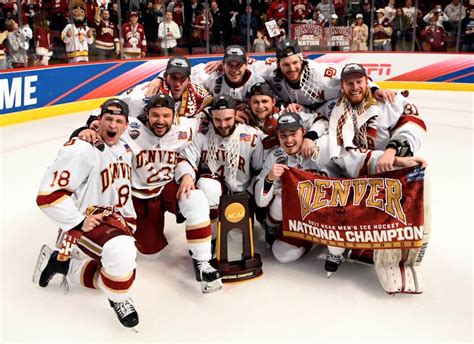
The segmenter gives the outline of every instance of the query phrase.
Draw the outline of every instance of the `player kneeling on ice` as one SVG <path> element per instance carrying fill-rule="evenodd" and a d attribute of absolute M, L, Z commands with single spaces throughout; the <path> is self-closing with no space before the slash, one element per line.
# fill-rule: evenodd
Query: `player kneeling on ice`
<path fill-rule="evenodd" d="M 60 228 L 61 235 L 57 245 L 62 249 L 51 251 L 46 245 L 42 248 L 32 280 L 45 288 L 56 274 L 64 275 L 62 284 L 68 289 L 68 282 L 80 284 L 88 288 L 99 289 L 104 292 L 121 323 L 126 327 L 135 327 L 139 323 L 139 318 L 130 295 L 130 289 L 135 278 L 136 258 L 136 249 L 133 235 L 136 217 L 131 198 L 131 178 L 132 154 L 128 145 L 119 139 L 128 126 L 128 105 L 117 99 L 109 99 L 101 107 L 98 134 L 103 144 L 94 146 L 84 141 L 74 138 L 64 144 L 54 162 L 48 169 L 42 180 L 37 198 L 37 204 Z M 89 259 L 80 259 L 71 253 L 76 245 Z"/>
<path fill-rule="evenodd" d="M 283 237 L 280 228 L 282 220 L 282 187 L 280 178 L 289 167 L 294 167 L 299 169 L 313 171 L 322 175 L 338 173 L 338 167 L 330 163 L 327 154 L 320 154 L 320 146 L 327 148 L 327 135 L 322 135 L 318 140 L 314 150 L 308 157 L 304 158 L 302 152 L 305 130 L 302 118 L 299 114 L 291 112 L 285 112 L 278 118 L 276 130 L 280 146 L 271 150 L 264 163 L 262 170 L 257 178 L 255 189 L 255 198 L 257 206 L 269 208 L 265 222 L 267 243 L 272 249 L 273 254 L 278 261 L 285 263 L 297 260 L 310 249 L 311 243 L 299 239 Z M 269 237 L 268 233 L 272 233 L 273 238 Z"/>
<path fill-rule="evenodd" d="M 175 108 L 175 102 L 169 95 L 158 94 L 150 98 L 144 109 L 145 113 L 137 118 L 130 116 L 129 121 L 129 128 L 123 136 L 124 141 L 128 143 L 133 153 L 132 174 L 132 201 L 137 214 L 137 229 L 134 235 L 139 253 L 151 259 L 156 258 L 168 243 L 164 232 L 165 220 L 165 213 L 169 212 L 186 219 L 186 235 L 189 251 L 192 257 L 196 279 L 201 282 L 201 289 L 203 293 L 210 293 L 222 289 L 221 274 L 210 265 L 211 253 L 211 240 L 212 232 L 209 215 L 209 206 L 203 190 L 191 189 L 181 192 L 180 184 L 175 181 L 175 167 L 179 161 L 178 154 L 192 144 L 195 137 L 198 133 L 200 122 L 197 118 L 178 117 Z M 91 142 L 97 142 L 95 130 L 81 128 L 74 132 L 80 137 Z"/>

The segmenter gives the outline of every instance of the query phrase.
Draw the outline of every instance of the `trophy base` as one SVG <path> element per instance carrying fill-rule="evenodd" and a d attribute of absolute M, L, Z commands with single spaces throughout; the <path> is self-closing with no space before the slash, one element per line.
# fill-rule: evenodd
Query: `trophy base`
<path fill-rule="evenodd" d="M 259 254 L 254 254 L 254 257 L 252 258 L 236 261 L 219 260 L 215 259 L 211 260 L 211 265 L 218 269 L 222 276 L 222 283 L 241 281 L 251 279 L 259 276 L 263 274 L 261 258 Z"/>

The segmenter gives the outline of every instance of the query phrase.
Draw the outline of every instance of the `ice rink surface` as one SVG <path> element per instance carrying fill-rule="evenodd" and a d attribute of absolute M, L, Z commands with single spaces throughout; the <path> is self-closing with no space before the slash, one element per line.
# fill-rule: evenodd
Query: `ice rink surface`
<path fill-rule="evenodd" d="M 134 333 L 120 325 L 105 296 L 99 291 L 73 286 L 66 296 L 59 288 L 59 277 L 55 278 L 48 288 L 40 288 L 31 282 L 33 268 L 42 243 L 53 245 L 57 227 L 36 207 L 35 198 L 41 177 L 71 132 L 86 121 L 87 114 L 68 115 L 0 128 L 1 138 L 1 294 L 1 342 L 250 342 L 326 342 L 333 341 L 356 342 L 473 342 L 473 281 L 472 277 L 473 227 L 473 93 L 441 91 L 412 91 L 410 96 L 427 123 L 428 136 L 421 154 L 429 163 L 432 193 L 432 234 L 422 267 L 425 289 L 422 295 L 387 295 L 383 290 L 372 267 L 345 263 L 336 274 L 327 280 L 322 261 L 316 258 L 324 249 L 316 249 L 299 261 L 286 265 L 276 262 L 263 244 L 263 230 L 256 228 L 256 251 L 262 253 L 264 276 L 251 281 L 224 285 L 222 292 L 206 295 L 201 294 L 199 283 L 195 281 L 191 260 L 188 256 L 183 225 L 176 225 L 172 216 L 167 217 L 166 233 L 170 243 L 155 262 L 139 258 L 133 298 L 140 317 L 140 333 Z"/>

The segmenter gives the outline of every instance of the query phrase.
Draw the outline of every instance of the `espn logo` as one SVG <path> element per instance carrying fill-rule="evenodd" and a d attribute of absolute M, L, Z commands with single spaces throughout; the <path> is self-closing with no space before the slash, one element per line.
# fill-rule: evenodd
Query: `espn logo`
<path fill-rule="evenodd" d="M 389 76 L 391 72 L 391 69 L 392 65 L 383 63 L 379 64 L 375 63 L 369 63 L 367 64 L 362 64 L 364 68 L 365 68 L 368 75 L 369 76 L 375 76 L 373 75 L 383 76 L 381 75 Z"/>

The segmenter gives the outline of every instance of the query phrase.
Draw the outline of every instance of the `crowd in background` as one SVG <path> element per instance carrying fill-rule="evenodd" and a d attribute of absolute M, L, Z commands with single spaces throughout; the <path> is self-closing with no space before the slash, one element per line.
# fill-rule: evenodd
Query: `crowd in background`
<path fill-rule="evenodd" d="M 280 40 L 292 34 L 292 26 L 309 24 L 324 27 L 351 27 L 351 44 L 345 47 L 313 46 L 307 50 L 329 50 L 362 51 L 366 50 L 451 52 L 455 51 L 474 52 L 474 0 L 415 1 L 411 0 L 229 0 L 176 0 L 168 2 L 164 0 L 87 0 L 0 0 L 0 69 L 57 63 L 88 61 L 108 59 L 150 57 L 178 54 L 196 54 L 219 53 L 229 44 L 240 44 L 255 52 L 271 51 Z M 271 35 L 269 23 L 274 23 Z M 81 13 L 84 18 L 79 20 Z"/>

